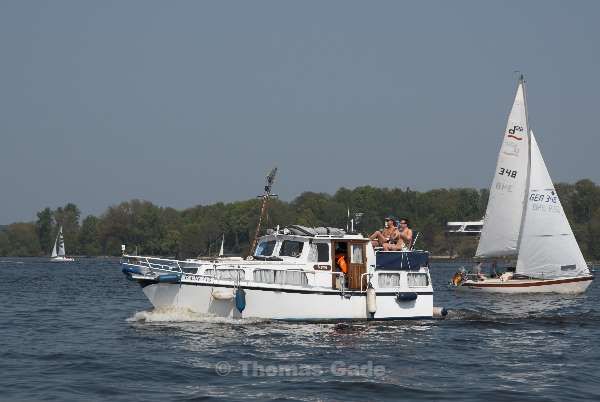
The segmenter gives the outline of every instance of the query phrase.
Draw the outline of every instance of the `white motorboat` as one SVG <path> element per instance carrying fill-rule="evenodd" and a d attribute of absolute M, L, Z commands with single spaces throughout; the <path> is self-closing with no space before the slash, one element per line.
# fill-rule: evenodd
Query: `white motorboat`
<path fill-rule="evenodd" d="M 446 313 L 444 309 L 433 309 L 433 290 L 429 271 L 428 252 L 422 251 L 375 252 L 368 238 L 358 234 L 349 234 L 340 229 L 291 226 L 283 229 L 272 230 L 259 238 L 255 253 L 247 259 L 215 258 L 211 260 L 188 260 L 182 261 L 138 256 L 122 255 L 123 273 L 131 280 L 136 281 L 155 308 L 180 308 L 221 317 L 296 320 L 318 320 L 405 319 L 428 318 Z M 342 271 L 338 262 L 341 257 L 346 264 L 346 272 Z"/>
<path fill-rule="evenodd" d="M 59 231 L 56 238 L 52 252 L 51 259 L 52 262 L 73 262 L 74 259 L 66 256 L 65 249 L 63 233 L 62 226 L 60 226 Z"/>
<path fill-rule="evenodd" d="M 479 221 L 451 221 L 447 222 L 447 228 L 446 233 L 453 235 L 455 235 L 480 236 L 483 225 L 483 220 Z"/>
<path fill-rule="evenodd" d="M 585 291 L 593 279 L 566 217 L 534 135 L 528 123 L 524 80 L 521 76 L 498 158 L 496 170 L 491 187 L 484 223 L 475 257 L 481 261 L 504 259 L 517 259 L 516 267 L 511 271 L 492 278 L 478 273 L 470 275 L 459 271 L 451 282 L 460 290 L 476 290 L 482 292 L 521 293 L 581 293 Z"/>

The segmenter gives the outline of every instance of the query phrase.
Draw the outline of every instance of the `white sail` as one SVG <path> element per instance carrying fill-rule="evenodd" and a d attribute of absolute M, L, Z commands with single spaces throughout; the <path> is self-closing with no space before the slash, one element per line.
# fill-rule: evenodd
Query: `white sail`
<path fill-rule="evenodd" d="M 529 142 L 527 136 L 528 130 L 524 83 L 523 78 L 520 78 L 513 105 L 509 115 L 506 129 L 497 162 L 495 173 L 490 190 L 489 198 L 480 239 L 475 257 L 486 258 L 513 256 L 518 253 L 518 242 L 527 185 L 528 158 Z"/>
<path fill-rule="evenodd" d="M 62 231 L 62 226 L 61 226 L 57 237 L 58 249 L 58 256 L 65 256 L 65 252 L 64 239 Z"/>
<path fill-rule="evenodd" d="M 224 256 L 224 242 L 225 238 L 223 233 L 223 235 L 222 240 L 219 253 L 219 256 Z"/>
<path fill-rule="evenodd" d="M 55 241 L 51 256 L 53 258 L 57 256 L 58 254 L 57 255 L 57 251 L 58 235 L 56 239 L 55 240 Z"/>
<path fill-rule="evenodd" d="M 516 271 L 533 277 L 546 278 L 565 276 L 575 276 L 589 274 L 589 270 L 565 214 L 541 154 L 536 139 L 531 131 L 531 165 L 529 189 L 519 248 L 519 254 Z"/>

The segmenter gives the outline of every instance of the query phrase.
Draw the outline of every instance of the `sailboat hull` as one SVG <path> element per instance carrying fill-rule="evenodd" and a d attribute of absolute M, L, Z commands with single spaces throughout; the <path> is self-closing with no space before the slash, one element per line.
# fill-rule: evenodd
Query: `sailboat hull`
<path fill-rule="evenodd" d="M 508 293 L 512 294 L 525 293 L 546 293 L 577 294 L 584 293 L 592 282 L 594 278 L 590 276 L 569 277 L 553 279 L 512 279 L 504 281 L 498 278 L 487 279 L 480 281 L 468 280 L 455 287 L 460 291 L 471 291 L 487 293 Z"/>
<path fill-rule="evenodd" d="M 50 261 L 53 262 L 71 262 L 75 261 L 73 258 L 61 256 L 54 256 L 56 257 L 52 257 Z"/>

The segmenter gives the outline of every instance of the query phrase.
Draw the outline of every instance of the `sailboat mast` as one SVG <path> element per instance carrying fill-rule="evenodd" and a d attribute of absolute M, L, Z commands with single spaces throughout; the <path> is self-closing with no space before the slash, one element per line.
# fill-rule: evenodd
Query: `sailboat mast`
<path fill-rule="evenodd" d="M 524 75 L 522 73 L 519 80 L 519 84 L 523 86 L 523 94 L 525 115 L 526 129 L 527 130 L 526 135 L 528 143 L 527 168 L 526 183 L 523 201 L 521 221 L 519 230 L 519 234 L 517 242 L 517 256 L 521 247 L 523 228 L 527 211 L 527 202 L 529 195 L 530 190 L 531 172 L 531 130 L 529 122 L 527 103 L 527 96 L 526 92 Z"/>

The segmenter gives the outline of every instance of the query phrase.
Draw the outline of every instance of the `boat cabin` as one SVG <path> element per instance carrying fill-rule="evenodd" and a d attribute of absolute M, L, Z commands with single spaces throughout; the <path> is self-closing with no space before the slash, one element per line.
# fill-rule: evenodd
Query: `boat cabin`
<path fill-rule="evenodd" d="M 279 230 L 271 230 L 261 238 L 252 257 L 254 260 L 269 261 L 277 261 L 281 264 L 296 263 L 304 265 L 318 273 L 327 275 L 316 275 L 318 285 L 326 286 L 325 282 L 330 282 L 332 288 L 338 289 L 342 287 L 351 290 L 367 289 L 367 265 L 375 266 L 375 258 L 374 251 L 368 239 L 359 234 L 347 234 L 343 230 L 334 228 L 312 228 L 295 225 Z M 347 268 L 345 284 L 340 283 L 342 268 L 337 261 L 342 256 Z"/>
<path fill-rule="evenodd" d="M 360 234 L 348 233 L 341 229 L 320 227 L 312 228 L 295 225 L 280 229 L 270 230 L 260 238 L 254 253 L 246 259 L 218 257 L 210 259 L 192 259 L 180 261 L 138 256 L 123 256 L 124 264 L 139 268 L 143 271 L 173 273 L 181 273 L 181 280 L 199 282 L 232 281 L 236 284 L 243 283 L 257 285 L 277 289 L 284 287 L 300 287 L 310 289 L 323 289 L 341 291 L 366 292 L 370 283 L 377 289 L 423 288 L 430 286 L 428 252 L 419 250 L 401 251 L 376 251 L 369 240 Z"/>

